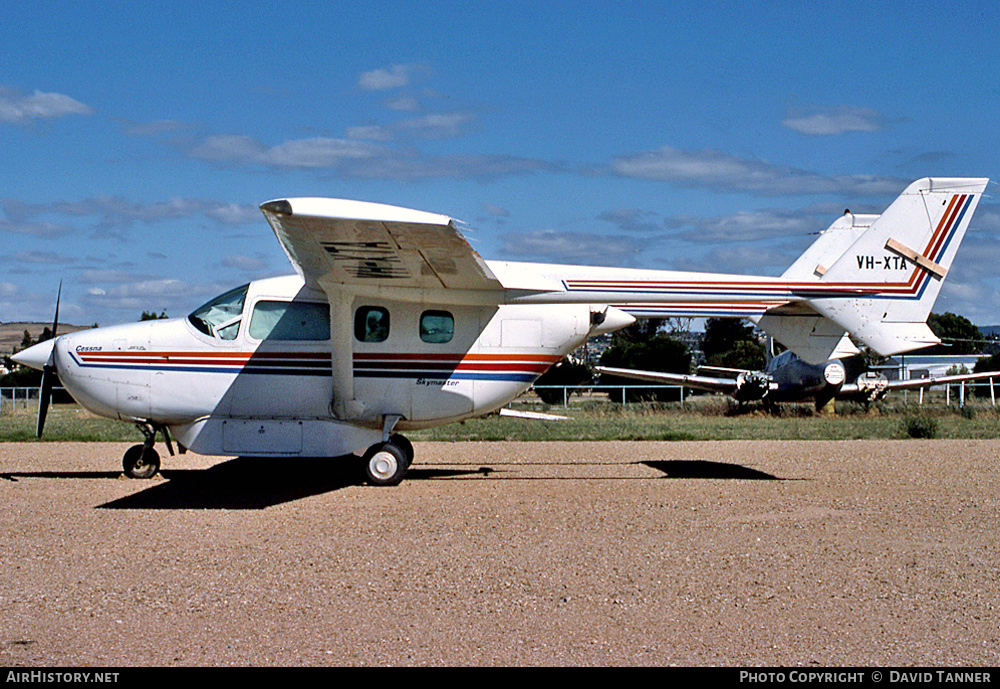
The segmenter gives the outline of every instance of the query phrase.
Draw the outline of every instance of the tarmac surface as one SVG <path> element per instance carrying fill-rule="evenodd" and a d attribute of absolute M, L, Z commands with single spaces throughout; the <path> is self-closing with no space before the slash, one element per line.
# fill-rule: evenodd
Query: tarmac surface
<path fill-rule="evenodd" d="M 626 665 L 807 666 L 1000 666 L 1000 545 L 1000 441 L 901 441 L 785 442 L 416 443 L 416 462 L 404 483 L 391 489 L 362 486 L 346 463 L 329 460 L 165 457 L 162 475 L 146 482 L 122 478 L 119 459 L 128 445 L 113 443 L 0 443 L 0 666 Z"/>

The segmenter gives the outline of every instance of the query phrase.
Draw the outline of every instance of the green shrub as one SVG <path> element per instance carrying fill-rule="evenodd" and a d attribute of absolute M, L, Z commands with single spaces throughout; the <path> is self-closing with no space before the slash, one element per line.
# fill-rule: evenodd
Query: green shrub
<path fill-rule="evenodd" d="M 927 416 L 910 416 L 903 420 L 904 429 L 907 436 L 911 438 L 934 438 L 937 434 L 937 421 Z"/>

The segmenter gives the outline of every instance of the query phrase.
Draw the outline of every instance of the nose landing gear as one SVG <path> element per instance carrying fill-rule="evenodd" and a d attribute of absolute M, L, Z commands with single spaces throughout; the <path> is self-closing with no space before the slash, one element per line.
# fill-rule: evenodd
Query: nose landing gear
<path fill-rule="evenodd" d="M 154 477 L 160 469 L 160 457 L 154 447 L 157 430 L 162 433 L 170 455 L 174 456 L 173 447 L 168 430 L 165 426 L 146 422 L 137 422 L 136 425 L 145 437 L 144 443 L 130 447 L 123 456 L 123 469 L 126 476 L 133 479 L 148 479 Z"/>
<path fill-rule="evenodd" d="M 123 469 L 126 476 L 133 479 L 150 479 L 158 473 L 160 466 L 160 457 L 156 450 L 143 444 L 139 444 L 129 448 L 123 456 Z"/>

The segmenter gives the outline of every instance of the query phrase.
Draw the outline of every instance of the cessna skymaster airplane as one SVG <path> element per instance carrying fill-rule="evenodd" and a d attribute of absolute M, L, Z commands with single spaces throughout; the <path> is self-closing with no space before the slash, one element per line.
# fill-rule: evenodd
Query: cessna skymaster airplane
<path fill-rule="evenodd" d="M 130 477 L 150 477 L 160 468 L 153 442 L 160 431 L 172 453 L 171 435 L 184 448 L 201 454 L 282 457 L 340 456 L 365 450 L 363 464 L 371 484 L 396 484 L 403 478 L 414 456 L 411 444 L 399 433 L 492 413 L 527 389 L 538 376 L 593 335 L 617 330 L 638 318 L 680 315 L 750 317 L 800 357 L 816 364 L 853 347 L 849 335 L 885 356 L 937 343 L 925 321 L 987 183 L 986 179 L 925 178 L 913 183 L 853 241 L 816 255 L 816 243 L 794 265 L 802 268 L 778 278 L 650 270 L 485 261 L 466 242 L 450 217 L 379 204 L 318 198 L 295 198 L 265 202 L 261 208 L 298 275 L 257 281 L 225 293 L 181 319 L 152 321 L 73 332 L 22 351 L 14 360 L 44 370 L 38 430 L 42 430 L 53 373 L 80 404 L 97 414 L 137 423 L 147 440 L 126 452 L 122 465 Z"/>

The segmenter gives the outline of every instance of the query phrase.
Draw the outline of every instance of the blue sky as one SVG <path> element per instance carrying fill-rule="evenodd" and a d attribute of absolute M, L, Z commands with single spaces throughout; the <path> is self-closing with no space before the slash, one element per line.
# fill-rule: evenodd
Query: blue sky
<path fill-rule="evenodd" d="M 392 2 L 41 2 L 9 4 L 0 32 L 0 321 L 51 320 L 58 283 L 64 281 L 60 318 L 77 324 L 134 322 L 145 309 L 181 316 L 216 294 L 251 279 L 292 272 L 257 205 L 271 198 L 327 196 L 382 202 L 451 215 L 471 225 L 470 241 L 487 258 L 779 275 L 843 209 L 879 213 L 912 180 L 926 176 L 1000 177 L 1000 27 L 996 3 L 410 2 Z M 1000 188 L 990 185 L 934 310 L 961 313 L 979 325 L 999 324 Z"/>

